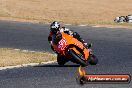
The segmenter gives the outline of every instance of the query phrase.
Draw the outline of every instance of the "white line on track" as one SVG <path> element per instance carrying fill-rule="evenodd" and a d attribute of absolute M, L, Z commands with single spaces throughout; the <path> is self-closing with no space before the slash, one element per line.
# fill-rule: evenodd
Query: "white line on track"
<path fill-rule="evenodd" d="M 34 66 L 38 66 L 47 64 L 51 64 L 56 62 L 56 59 L 55 61 L 51 61 L 38 63 L 32 63 L 19 65 L 13 66 L 0 67 L 0 70 L 12 69 L 17 68 L 27 67 Z"/>
<path fill-rule="evenodd" d="M 37 66 L 42 65 L 55 63 L 57 61 L 55 60 L 53 61 L 44 62 L 38 63 L 32 63 L 19 65 L 13 66 L 0 67 L 0 70 L 10 69 L 17 68 L 25 67 L 32 66 Z M 24 50 L 18 49 L 13 49 L 17 51 L 28 52 L 38 52 L 36 51 Z M 55 56 L 56 56 L 56 54 L 52 54 Z"/>
<path fill-rule="evenodd" d="M 89 26 L 88 24 L 79 24 L 81 25 L 76 25 L 82 27 Z M 103 27 L 103 26 L 93 25 L 95 26 L 90 26 L 93 27 L 97 27 L 95 28 Z M 74 24 L 70 24 L 66 23 L 68 24 L 63 24 L 69 26 L 73 25 Z M 116 28 L 114 27 L 108 27 L 104 26 L 105 28 Z M 44 23 L 50 25 L 52 23 Z"/>
<path fill-rule="evenodd" d="M 79 26 L 83 26 L 81 27 L 86 26 L 88 25 L 86 25 L 77 25 Z"/>
<path fill-rule="evenodd" d="M 33 53 L 33 52 L 37 52 L 35 51 L 29 51 Z"/>
<path fill-rule="evenodd" d="M 102 27 L 100 26 L 91 26 L 94 27 Z"/>
<path fill-rule="evenodd" d="M 73 25 L 71 24 L 64 24 L 67 25 Z"/>
<path fill-rule="evenodd" d="M 38 51 L 34 51 L 30 50 L 32 51 L 28 50 L 24 50 L 18 49 L 13 49 L 17 51 L 28 52 L 33 52 L 31 53 L 36 52 Z"/>
<path fill-rule="evenodd" d="M 29 50 L 22 50 L 22 52 L 29 52 Z"/>
<path fill-rule="evenodd" d="M 19 49 L 15 49 L 13 50 L 20 51 L 20 49 Z"/>

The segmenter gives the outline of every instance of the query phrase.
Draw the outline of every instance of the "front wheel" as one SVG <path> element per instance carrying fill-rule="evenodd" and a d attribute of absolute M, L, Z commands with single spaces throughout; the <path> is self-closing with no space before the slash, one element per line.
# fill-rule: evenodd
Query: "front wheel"
<path fill-rule="evenodd" d="M 78 55 L 77 55 L 75 51 L 70 49 L 69 52 L 72 57 L 72 58 L 74 61 L 82 66 L 87 66 L 87 65 L 86 61 L 82 60 L 84 59 Z"/>

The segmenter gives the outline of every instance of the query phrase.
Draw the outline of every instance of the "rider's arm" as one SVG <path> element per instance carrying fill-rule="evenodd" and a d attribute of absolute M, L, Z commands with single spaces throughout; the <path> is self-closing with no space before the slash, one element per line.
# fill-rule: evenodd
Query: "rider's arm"
<path fill-rule="evenodd" d="M 53 33 L 51 31 L 48 37 L 48 40 L 49 42 L 52 41 L 52 37 Z"/>
<path fill-rule="evenodd" d="M 50 43 L 51 43 L 52 39 L 52 37 L 53 33 L 51 31 L 48 37 L 49 44 Z M 52 45 L 51 45 L 51 49 L 56 53 L 56 52 Z"/>
<path fill-rule="evenodd" d="M 63 32 L 68 34 L 69 35 L 73 35 L 73 31 L 64 27 L 63 26 L 60 30 L 60 32 Z"/>

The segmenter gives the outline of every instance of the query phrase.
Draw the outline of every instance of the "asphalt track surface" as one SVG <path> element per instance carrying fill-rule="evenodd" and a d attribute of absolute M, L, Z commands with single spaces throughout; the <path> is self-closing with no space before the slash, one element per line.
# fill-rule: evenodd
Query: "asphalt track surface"
<path fill-rule="evenodd" d="M 76 31 L 84 38 L 86 42 L 90 42 L 94 43 L 92 48 L 97 56 L 99 60 L 99 63 L 95 66 L 93 66 L 89 65 L 89 66 L 85 68 L 87 73 L 90 74 L 128 74 L 132 75 L 132 29 L 116 28 L 105 28 L 101 27 L 97 28 L 88 26 L 84 27 L 76 26 L 66 26 L 69 28 L 75 31 Z M 65 66 L 61 67 L 56 64 L 58 63 L 53 63 L 55 64 L 50 64 L 41 66 L 33 67 L 26 67 L 22 68 L 10 69 L 0 71 L 0 88 L 132 88 L 132 83 L 128 84 L 87 84 L 82 86 L 76 83 L 76 75 L 78 67 L 78 65 L 71 63 L 67 63 Z M 51 50 L 47 41 L 47 37 L 49 32 L 49 25 L 47 24 L 43 24 L 23 23 L 2 21 L 1 21 L 0 22 L 0 47 L 4 47 L 15 48 L 32 50 L 39 51 L 46 51 L 51 52 Z"/>

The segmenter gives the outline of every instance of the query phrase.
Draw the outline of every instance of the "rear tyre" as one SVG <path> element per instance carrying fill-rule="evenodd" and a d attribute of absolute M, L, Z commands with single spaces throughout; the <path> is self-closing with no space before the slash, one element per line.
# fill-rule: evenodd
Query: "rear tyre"
<path fill-rule="evenodd" d="M 90 55 L 90 57 L 89 64 L 92 65 L 96 65 L 98 62 L 98 58 L 94 55 Z"/>
<path fill-rule="evenodd" d="M 87 64 L 83 59 L 83 58 L 76 54 L 73 50 L 69 50 L 69 54 L 72 54 L 70 55 L 74 58 L 72 58 L 74 61 L 82 66 L 87 66 Z"/>
<path fill-rule="evenodd" d="M 67 62 L 69 61 L 63 56 L 58 55 L 57 58 L 58 65 L 64 66 L 63 65 Z"/>

